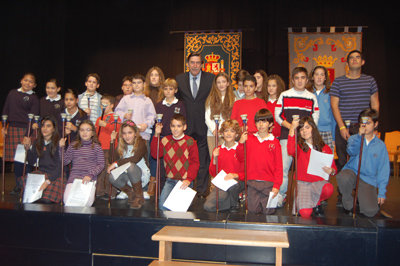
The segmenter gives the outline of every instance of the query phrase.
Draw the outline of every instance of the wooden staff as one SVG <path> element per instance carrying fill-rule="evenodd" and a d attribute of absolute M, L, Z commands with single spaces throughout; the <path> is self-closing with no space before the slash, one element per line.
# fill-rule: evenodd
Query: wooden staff
<path fill-rule="evenodd" d="M 71 120 L 71 115 L 67 114 L 66 115 L 66 122 L 70 122 Z M 68 138 L 67 142 L 68 140 L 68 147 L 70 145 L 71 139 L 71 134 L 68 134 L 67 138 Z"/>
<path fill-rule="evenodd" d="M 32 125 L 32 119 L 34 118 L 34 114 L 28 114 L 29 123 L 28 126 L 27 137 L 30 138 L 30 133 Z M 27 157 L 27 153 L 25 150 L 25 156 L 24 160 L 23 171 L 22 177 L 23 179 L 26 173 L 26 165 Z M 23 189 L 22 187 L 20 194 L 20 202 L 22 202 Z"/>
<path fill-rule="evenodd" d="M 161 135 L 160 133 L 157 137 L 157 150 L 156 169 L 156 182 L 155 201 L 155 208 L 156 212 L 158 210 L 158 206 L 160 194 L 160 169 L 160 158 L 159 154 L 160 152 L 159 148 L 160 142 L 160 135 Z M 163 114 L 157 114 L 157 123 L 161 123 L 162 121 Z"/>
<path fill-rule="evenodd" d="M 61 186 L 63 189 L 64 179 L 64 150 L 65 144 L 64 147 L 61 147 Z M 66 113 L 61 113 L 62 123 L 62 139 L 66 138 L 65 137 L 65 125 L 66 117 L 67 117 Z M 60 204 L 62 207 L 63 203 L 63 194 L 65 193 L 62 193 Z"/>
<path fill-rule="evenodd" d="M 215 127 L 215 148 L 219 147 L 218 146 L 218 133 L 219 125 L 220 115 L 214 115 Z M 215 187 L 216 191 L 216 211 L 218 214 L 219 210 L 219 189 L 216 185 Z M 216 164 L 216 173 L 217 175 L 219 170 L 218 167 L 218 155 L 215 159 L 214 157 Z"/>
<path fill-rule="evenodd" d="M 102 121 L 104 116 L 105 108 L 106 110 L 107 105 L 100 104 L 102 105 L 102 112 L 100 120 Z M 101 130 L 102 127 L 99 125 L 99 129 L 97 133 L 98 138 L 99 137 Z"/>
<path fill-rule="evenodd" d="M 248 201 L 247 184 L 247 153 L 246 140 L 244 143 L 244 166 L 245 192 L 245 205 L 246 215 L 248 211 Z M 245 132 L 247 129 L 247 114 L 242 114 L 241 117 L 243 124 L 243 128 Z"/>
<path fill-rule="evenodd" d="M 37 124 L 38 128 L 36 128 L 34 132 L 35 132 L 35 138 L 36 140 L 38 136 L 38 132 L 39 124 L 40 116 L 34 116 L 35 123 Z M 36 164 L 35 169 L 36 170 L 38 170 L 38 164 Z"/>
<path fill-rule="evenodd" d="M 356 180 L 356 184 L 355 193 L 353 201 L 353 219 L 355 218 L 356 210 L 356 205 L 358 194 L 359 183 L 360 175 L 361 164 L 362 160 L 363 146 L 365 137 L 365 133 L 361 134 L 361 141 L 359 157 L 359 162 L 358 167 Z M 368 117 L 361 117 L 362 123 L 365 126 L 368 120 Z M 362 126 L 361 124 L 360 126 Z"/>
<path fill-rule="evenodd" d="M 2 197 L 4 200 L 5 190 L 5 151 L 6 135 L 4 135 L 3 138 L 3 150 L 2 167 Z M 6 115 L 2 115 L 2 122 L 3 130 L 5 131 L 7 127 L 7 120 L 8 116 Z"/>
<path fill-rule="evenodd" d="M 113 144 L 110 140 L 110 149 L 112 149 L 111 152 L 111 160 L 112 164 L 114 162 L 115 154 L 115 143 L 116 139 L 115 139 Z M 110 182 L 109 189 L 108 207 L 109 209 L 111 206 L 111 199 L 112 189 L 112 185 Z M 115 132 L 117 128 L 118 120 L 119 116 L 116 114 L 113 115 L 114 121 L 114 130 Z"/>
<path fill-rule="evenodd" d="M 297 214 L 298 207 L 297 196 L 298 192 L 297 187 L 298 189 L 297 182 L 298 178 L 297 171 L 298 169 L 297 160 L 298 162 L 297 157 L 298 152 L 297 150 L 298 146 L 297 141 L 297 128 L 294 132 L 295 142 L 295 159 L 294 157 L 295 163 L 294 161 L 295 168 L 293 177 L 294 193 L 294 206 L 295 210 L 294 210 L 297 217 L 298 213 Z M 292 117 L 292 121 L 297 120 L 299 120 L 299 115 L 293 115 Z"/>

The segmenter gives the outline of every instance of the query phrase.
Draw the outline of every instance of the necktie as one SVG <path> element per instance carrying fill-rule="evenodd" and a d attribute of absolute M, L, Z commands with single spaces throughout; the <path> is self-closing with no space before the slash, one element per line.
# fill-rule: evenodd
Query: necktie
<path fill-rule="evenodd" d="M 193 96 L 195 99 L 198 91 L 197 82 L 196 84 L 197 76 L 196 76 L 194 78 L 193 76 L 193 81 L 192 88 L 193 92 Z"/>

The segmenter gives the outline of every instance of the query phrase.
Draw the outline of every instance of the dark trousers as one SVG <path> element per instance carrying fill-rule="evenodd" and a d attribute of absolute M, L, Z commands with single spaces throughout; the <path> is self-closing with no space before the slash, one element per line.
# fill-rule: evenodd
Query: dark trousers
<path fill-rule="evenodd" d="M 340 131 L 338 126 L 336 126 L 335 131 L 335 139 L 336 153 L 338 157 L 337 164 L 336 164 L 338 172 L 340 172 L 340 171 L 347 162 L 347 156 L 348 158 L 347 149 L 347 140 L 346 140 L 341 136 Z M 357 124 L 351 124 L 349 130 L 350 135 L 353 135 L 358 133 L 359 129 L 359 125 Z"/>
<path fill-rule="evenodd" d="M 195 133 L 189 135 L 194 138 L 197 142 L 198 149 L 199 155 L 199 160 L 200 166 L 197 177 L 196 178 L 196 190 L 198 193 L 198 195 L 206 195 L 208 191 L 208 186 L 209 174 L 208 167 L 209 169 L 210 159 L 208 147 L 207 139 L 207 135 L 201 136 Z"/>

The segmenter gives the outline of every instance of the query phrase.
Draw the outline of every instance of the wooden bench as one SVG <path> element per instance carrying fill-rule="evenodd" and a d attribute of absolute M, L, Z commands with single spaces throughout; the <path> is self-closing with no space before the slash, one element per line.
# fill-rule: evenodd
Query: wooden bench
<path fill-rule="evenodd" d="M 172 242 L 205 244 L 228 245 L 244 246 L 263 247 L 276 247 L 276 265 L 282 265 L 282 248 L 289 248 L 289 243 L 286 231 L 271 231 L 249 230 L 232 229 L 214 228 L 194 227 L 166 226 L 152 236 L 152 241 L 159 241 L 159 262 L 155 261 L 150 265 L 173 265 L 171 264 L 161 264 L 164 262 L 171 262 L 172 256 Z M 184 264 L 188 266 L 192 264 Z"/>

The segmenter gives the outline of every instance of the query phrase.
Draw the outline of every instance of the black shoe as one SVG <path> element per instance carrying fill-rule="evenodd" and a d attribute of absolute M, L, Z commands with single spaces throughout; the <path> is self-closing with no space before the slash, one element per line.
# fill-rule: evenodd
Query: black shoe
<path fill-rule="evenodd" d="M 10 193 L 12 195 L 19 195 L 21 191 L 21 188 L 20 188 L 16 186 L 14 188 Z"/>
<path fill-rule="evenodd" d="M 353 214 L 353 209 L 348 210 L 344 209 L 343 210 L 346 215 L 352 216 Z"/>
<path fill-rule="evenodd" d="M 321 205 L 319 205 L 313 208 L 313 212 L 315 216 L 322 216 L 324 215 L 324 211 Z"/>
<path fill-rule="evenodd" d="M 231 208 L 229 210 L 230 213 L 238 213 L 240 208 L 240 206 L 238 205 L 234 206 L 231 206 Z"/>

